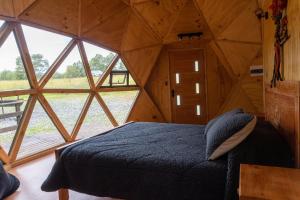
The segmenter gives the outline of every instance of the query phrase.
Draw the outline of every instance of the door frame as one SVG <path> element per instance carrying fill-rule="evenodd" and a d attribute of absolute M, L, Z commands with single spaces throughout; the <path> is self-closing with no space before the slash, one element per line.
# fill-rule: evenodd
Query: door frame
<path fill-rule="evenodd" d="M 168 55 L 169 69 L 168 67 L 169 75 L 169 80 L 170 86 L 169 88 L 170 100 L 169 104 L 171 109 L 170 108 L 171 114 L 171 123 L 175 123 L 174 120 L 174 109 L 173 104 L 174 98 L 172 95 L 172 89 L 173 91 L 172 84 L 172 75 L 170 58 L 169 53 L 172 52 L 188 51 L 197 50 L 202 50 L 203 52 L 204 63 L 205 79 L 205 94 L 206 92 L 205 98 L 206 116 L 206 122 L 208 122 L 209 117 L 209 107 L 207 106 L 208 104 L 208 98 L 207 73 L 207 55 L 206 48 L 202 47 L 198 48 L 190 48 L 185 47 L 181 48 L 169 49 L 167 51 Z"/>

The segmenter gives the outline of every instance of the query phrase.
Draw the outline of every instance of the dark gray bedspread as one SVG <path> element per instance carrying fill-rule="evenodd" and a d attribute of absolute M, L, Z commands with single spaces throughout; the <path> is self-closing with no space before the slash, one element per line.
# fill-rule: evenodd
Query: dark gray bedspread
<path fill-rule="evenodd" d="M 103 135 L 99 135 L 71 146 L 65 149 L 55 164 L 49 176 L 42 186 L 42 190 L 47 191 L 54 191 L 60 188 L 66 188 L 85 193 L 97 196 L 105 196 L 121 198 L 133 200 L 166 200 L 170 199 L 207 200 L 236 199 L 236 190 L 238 182 L 238 167 L 244 158 L 248 163 L 260 163 L 253 154 L 256 148 L 261 148 L 251 146 L 256 142 L 255 135 L 246 141 L 227 155 L 216 161 L 209 161 L 205 160 L 205 155 L 206 141 L 204 133 L 205 126 L 193 125 L 184 125 L 153 123 L 132 123 Z M 247 160 L 248 152 L 251 160 Z M 283 159 L 287 158 L 285 153 Z M 280 160 L 279 164 L 285 162 Z M 279 145 L 275 143 L 271 145 Z"/>

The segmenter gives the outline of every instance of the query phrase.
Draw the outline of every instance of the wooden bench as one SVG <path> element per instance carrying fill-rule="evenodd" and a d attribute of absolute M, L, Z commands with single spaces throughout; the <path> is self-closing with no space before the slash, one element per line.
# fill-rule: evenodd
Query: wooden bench
<path fill-rule="evenodd" d="M 17 121 L 17 125 L 15 125 L 3 128 L 0 128 L 0 134 L 3 133 L 15 130 L 17 129 L 21 119 L 23 112 L 22 110 L 21 112 L 21 107 L 25 101 L 20 99 L 21 100 L 0 100 L 0 106 L 2 109 L 2 114 L 0 114 L 0 120 L 11 118 L 13 118 L 15 117 Z M 13 107 L 15 108 L 15 112 L 11 112 L 7 113 L 4 112 L 4 108 L 8 108 L 9 107 Z"/>

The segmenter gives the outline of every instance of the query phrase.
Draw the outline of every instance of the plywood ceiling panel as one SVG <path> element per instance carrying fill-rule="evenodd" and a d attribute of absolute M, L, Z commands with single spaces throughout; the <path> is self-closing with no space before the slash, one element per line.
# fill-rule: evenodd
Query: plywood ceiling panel
<path fill-rule="evenodd" d="M 39 0 L 35 5 L 21 15 L 20 18 L 40 25 L 48 27 L 65 32 L 73 34 L 78 34 L 79 20 L 79 0 L 63 0 L 65 1 L 57 0 Z"/>
<path fill-rule="evenodd" d="M 242 87 L 244 91 L 250 99 L 252 103 L 257 109 L 259 113 L 263 113 L 264 112 L 263 97 L 263 76 L 253 77 L 250 76 L 250 72 L 247 76 L 245 76 L 241 82 L 241 87 Z M 262 53 L 261 51 L 251 64 L 255 65 L 262 65 L 263 62 Z"/>
<path fill-rule="evenodd" d="M 176 19 L 176 17 L 181 9 L 185 4 L 187 0 L 163 0 L 159 1 L 149 1 L 144 3 L 134 4 L 134 10 L 135 8 L 138 12 L 145 20 L 151 27 L 154 32 L 162 38 L 166 35 L 168 31 Z"/>
<path fill-rule="evenodd" d="M 263 6 L 264 0 L 257 0 L 259 7 L 262 8 Z"/>
<path fill-rule="evenodd" d="M 38 0 L 13 0 L 15 12 L 15 15 L 18 16 L 25 10 L 35 2 Z"/>
<path fill-rule="evenodd" d="M 158 1 L 156 0 L 127 0 L 129 1 L 133 4 L 142 3 L 153 1 Z"/>
<path fill-rule="evenodd" d="M 263 108 L 263 78 L 261 77 L 254 77 L 246 76 L 242 82 L 241 86 L 247 96 L 248 96 L 252 103 L 256 108 L 259 113 L 263 113 L 264 109 Z"/>
<path fill-rule="evenodd" d="M 149 96 L 145 90 L 142 90 L 135 103 L 130 114 L 128 117 L 128 121 L 138 121 L 157 122 L 164 122 L 165 120 L 158 109 Z"/>
<path fill-rule="evenodd" d="M 87 32 L 96 27 L 101 25 L 102 24 L 107 20 L 111 20 L 111 16 L 118 15 L 122 10 L 126 9 L 127 6 L 123 1 L 119 0 L 100 0 L 102 1 L 96 0 L 85 0 L 83 1 L 82 2 L 82 19 L 81 23 L 82 25 L 81 30 L 83 33 Z"/>
<path fill-rule="evenodd" d="M 206 70 L 207 76 L 207 101 L 209 119 L 211 119 L 217 115 L 220 108 L 223 104 L 225 101 L 228 94 L 232 88 L 232 81 L 231 79 L 225 70 L 224 67 L 218 59 L 217 55 L 214 52 L 209 46 L 206 50 L 206 58 L 207 66 Z"/>
<path fill-rule="evenodd" d="M 0 0 L 0 15 L 5 16 L 13 17 L 14 15 L 14 11 L 13 4 L 12 0 Z"/>
<path fill-rule="evenodd" d="M 133 74 L 135 74 L 136 78 L 137 78 L 139 83 L 143 86 L 145 85 L 160 52 L 162 45 L 159 45 L 151 47 L 125 52 L 122 54 L 128 65 L 128 67 Z"/>
<path fill-rule="evenodd" d="M 233 71 L 236 76 L 241 77 L 249 68 L 252 63 L 253 60 L 261 49 L 261 45 L 257 44 L 251 44 L 235 42 L 223 41 L 219 41 L 217 42 L 231 66 Z"/>
<path fill-rule="evenodd" d="M 177 41 L 178 41 L 177 35 L 180 33 L 202 32 L 203 32 L 203 36 L 200 38 L 205 39 L 212 39 L 212 35 L 201 13 L 197 9 L 194 4 L 193 1 L 188 1 L 188 2 L 182 10 L 181 10 L 179 15 L 172 29 L 164 39 L 164 43 L 171 43 Z"/>
<path fill-rule="evenodd" d="M 258 7 L 257 1 L 249 1 L 249 4 L 247 8 L 230 24 L 222 34 L 220 34 L 219 39 L 224 39 L 237 41 L 248 42 L 258 43 L 262 42 L 261 23 L 259 19 L 258 20 L 255 14 L 255 11 Z"/>
<path fill-rule="evenodd" d="M 122 0 L 126 5 L 130 5 L 130 0 Z"/>
<path fill-rule="evenodd" d="M 162 42 L 157 38 L 154 35 L 144 22 L 135 14 L 131 12 L 129 23 L 125 34 L 123 38 L 122 47 L 122 51 L 127 51 L 135 49 L 144 48 L 152 45 L 159 44 Z"/>
<path fill-rule="evenodd" d="M 246 9 L 249 3 L 249 1 L 257 1 L 255 0 L 195 0 L 198 6 L 201 10 L 211 30 L 216 37 L 226 29 L 236 18 L 238 16 Z"/>
<path fill-rule="evenodd" d="M 117 14 L 113 16 L 110 17 L 110 19 L 105 21 L 91 30 L 83 34 L 82 36 L 91 40 L 102 44 L 102 45 L 107 47 L 116 51 L 120 51 L 123 36 L 126 30 L 127 24 L 128 24 L 129 14 L 129 8 L 125 8 Z"/>
<path fill-rule="evenodd" d="M 235 86 L 229 95 L 228 98 L 222 108 L 219 113 L 223 113 L 236 108 L 243 108 L 245 112 L 253 113 L 257 113 L 257 108 L 254 106 L 249 98 L 242 88 L 238 86 Z"/>
<path fill-rule="evenodd" d="M 169 78 L 169 59 L 168 50 L 167 48 L 163 48 L 151 73 L 151 75 L 148 80 L 145 88 L 149 95 L 153 100 L 160 110 L 168 122 L 172 122 L 171 111 L 171 107 L 170 103 L 171 99 L 170 89 Z"/>

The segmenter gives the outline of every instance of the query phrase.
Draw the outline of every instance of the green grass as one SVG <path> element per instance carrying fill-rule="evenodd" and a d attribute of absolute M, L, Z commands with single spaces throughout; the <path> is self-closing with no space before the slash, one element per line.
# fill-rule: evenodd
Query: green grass
<path fill-rule="evenodd" d="M 87 78 L 71 78 L 67 79 L 68 78 L 64 79 L 50 79 L 48 83 L 46 84 L 45 88 L 53 89 L 57 88 L 62 89 L 60 88 L 67 89 L 89 89 L 89 85 L 88 80 Z"/>
<path fill-rule="evenodd" d="M 61 88 L 66 89 L 88 89 L 89 87 L 88 81 L 87 78 L 71 78 L 67 79 L 50 79 L 48 83 L 46 84 L 45 88 L 52 89 L 58 88 L 61 89 Z M 0 91 L 6 91 L 24 89 L 30 89 L 30 86 L 27 80 L 18 80 L 4 81 L 0 80 Z"/>
<path fill-rule="evenodd" d="M 84 78 L 74 78 L 54 79 L 50 79 L 48 83 L 46 84 L 45 88 L 52 89 L 80 89 L 89 89 L 89 84 L 87 78 L 83 77 Z M 6 91 L 24 89 L 30 89 L 29 81 L 25 80 L 16 80 L 6 81 L 0 80 L 0 91 Z M 117 75 L 115 80 L 113 81 L 120 81 L 124 78 L 121 76 Z M 107 86 L 109 81 L 108 78 L 104 81 L 103 86 Z M 130 84 L 135 84 L 135 83 L 131 76 L 129 80 Z M 94 81 L 99 79 L 94 77 Z"/>
<path fill-rule="evenodd" d="M 127 114 L 126 107 L 129 101 L 130 103 L 133 97 L 137 91 L 117 92 L 102 92 L 101 95 L 110 108 L 117 120 L 118 119 Z M 62 105 L 65 105 L 72 101 L 76 101 L 75 105 L 77 105 L 77 101 L 86 101 L 88 94 L 50 94 L 44 94 L 47 100 L 51 103 L 56 102 L 56 105 L 61 105 L 57 108 L 63 111 L 61 112 L 66 114 L 66 122 L 77 119 L 75 115 L 69 111 L 65 111 L 66 108 Z M 56 88 L 65 89 L 78 88 L 85 89 L 89 88 L 88 86 L 88 82 L 86 78 L 74 78 L 70 79 L 54 79 L 48 82 L 45 88 Z M 28 127 L 26 134 L 28 136 L 32 136 L 36 135 L 41 134 L 53 133 L 53 126 L 49 118 L 45 117 L 39 117 L 39 120 L 35 119 L 35 123 Z M 28 82 L 24 80 L 19 80 L 17 81 L 0 81 L 0 91 L 8 90 L 25 89 L 30 89 Z M 100 113 L 95 113 L 85 119 L 85 123 L 89 124 L 98 123 L 102 121 L 105 121 L 107 117 Z M 0 145 L 6 143 L 11 143 L 14 134 L 0 134 Z M 22 106 L 23 111 L 29 96 L 27 95 L 23 95 L 18 98 L 26 100 Z M 18 97 L 5 97 L 4 100 L 10 100 L 15 99 Z M 14 112 L 14 108 L 10 108 L 5 111 L 8 112 Z M 68 116 L 72 116 L 73 118 L 69 120 Z M 79 104 L 77 107 L 82 108 Z M 0 114 L 2 113 L 0 109 Z"/>
<path fill-rule="evenodd" d="M 0 80 L 0 91 L 5 91 L 21 89 L 30 89 L 30 86 L 27 80 L 18 80 L 6 81 Z"/>

